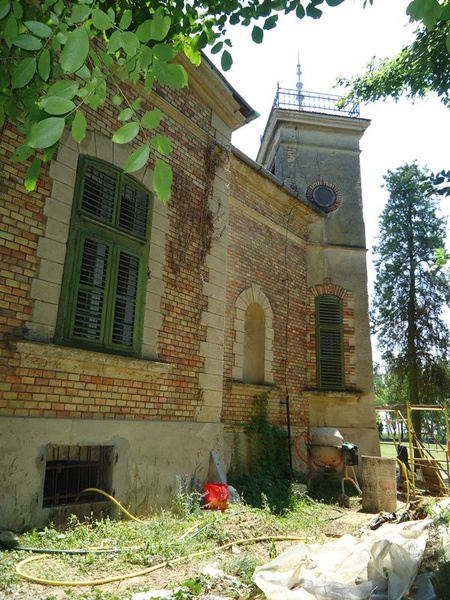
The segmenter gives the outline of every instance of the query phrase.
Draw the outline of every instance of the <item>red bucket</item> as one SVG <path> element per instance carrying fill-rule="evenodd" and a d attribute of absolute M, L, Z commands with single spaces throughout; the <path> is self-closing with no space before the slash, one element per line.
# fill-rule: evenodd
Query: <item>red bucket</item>
<path fill-rule="evenodd" d="M 208 484 L 208 483 L 204 485 L 205 498 L 204 496 L 205 508 L 211 510 L 221 510 L 222 512 L 227 508 L 228 504 L 228 488 L 227 484 Z"/>

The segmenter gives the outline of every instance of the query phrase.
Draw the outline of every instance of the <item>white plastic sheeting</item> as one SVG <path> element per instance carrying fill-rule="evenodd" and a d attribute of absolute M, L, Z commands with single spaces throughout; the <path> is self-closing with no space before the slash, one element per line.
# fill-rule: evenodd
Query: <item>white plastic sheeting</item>
<path fill-rule="evenodd" d="M 414 581 L 425 549 L 431 520 L 426 519 L 422 521 L 411 521 L 398 524 L 385 524 L 375 531 L 367 531 L 358 539 L 348 534 L 335 541 L 320 545 L 301 543 L 291 548 L 269 563 L 256 569 L 253 579 L 269 600 L 400 600 L 405 597 Z"/>

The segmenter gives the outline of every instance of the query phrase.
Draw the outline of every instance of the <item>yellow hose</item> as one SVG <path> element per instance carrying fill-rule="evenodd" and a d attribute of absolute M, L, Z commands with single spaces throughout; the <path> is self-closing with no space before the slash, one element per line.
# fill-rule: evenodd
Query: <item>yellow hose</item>
<path fill-rule="evenodd" d="M 263 541 L 284 541 L 288 540 L 295 541 L 300 541 L 306 539 L 305 537 L 289 536 L 259 536 L 261 537 L 248 538 L 241 540 L 236 540 L 228 543 L 216 548 L 196 552 L 163 562 L 145 569 L 127 574 L 114 576 L 101 579 L 91 580 L 60 581 L 34 577 L 23 572 L 22 567 L 34 561 L 50 558 L 49 555 L 40 555 L 28 557 L 16 565 L 16 573 L 21 577 L 29 581 L 43 585 L 50 586 L 96 586 L 146 575 L 152 572 L 187 559 L 196 557 L 227 549 L 231 546 Z"/>
<path fill-rule="evenodd" d="M 402 470 L 405 479 L 406 485 L 406 500 L 405 507 L 406 509 L 409 505 L 410 495 L 410 487 L 409 480 L 405 464 L 399 459 L 398 458 L 396 459 L 400 466 Z"/>
<path fill-rule="evenodd" d="M 79 495 L 80 495 L 86 492 L 96 492 L 101 494 L 108 498 L 112 502 L 130 519 L 138 523 L 143 524 L 147 524 L 143 521 L 134 516 L 124 507 L 112 496 L 104 491 L 100 489 L 91 487 L 93 488 L 86 488 L 81 491 Z"/>

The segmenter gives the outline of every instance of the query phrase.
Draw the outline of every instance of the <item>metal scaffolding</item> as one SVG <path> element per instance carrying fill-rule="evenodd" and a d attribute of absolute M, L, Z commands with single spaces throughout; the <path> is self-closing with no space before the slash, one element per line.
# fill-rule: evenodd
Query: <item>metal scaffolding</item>
<path fill-rule="evenodd" d="M 408 404 L 399 406 L 386 406 L 376 407 L 377 412 L 385 412 L 388 431 L 393 441 L 398 457 L 403 438 L 403 430 L 406 430 L 408 440 L 410 468 L 407 469 L 413 493 L 416 494 L 416 485 L 419 479 L 418 472 L 426 489 L 430 492 L 446 496 L 448 492 L 450 477 L 449 453 L 450 449 L 450 433 L 447 407 L 439 405 L 412 405 Z M 445 459 L 437 459 L 418 437 L 413 427 L 412 414 L 416 411 L 441 413 L 444 419 L 446 438 L 445 447 L 432 431 L 426 433 L 428 439 L 432 439 L 433 443 L 445 454 Z M 393 428 L 393 422 L 397 424 Z"/>

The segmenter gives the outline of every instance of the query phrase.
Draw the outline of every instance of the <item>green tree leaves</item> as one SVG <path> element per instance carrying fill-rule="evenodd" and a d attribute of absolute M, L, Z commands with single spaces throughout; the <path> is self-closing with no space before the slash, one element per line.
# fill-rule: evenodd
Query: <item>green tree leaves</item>
<path fill-rule="evenodd" d="M 123 110 L 122 110 L 118 116 L 119 117 L 117 117 L 119 121 L 127 121 L 131 119 L 132 118 L 134 114 L 134 110 L 131 108 L 127 108 Z"/>
<path fill-rule="evenodd" d="M 252 39 L 254 42 L 259 44 L 263 42 L 264 32 L 259 26 L 255 25 L 252 30 Z"/>
<path fill-rule="evenodd" d="M 10 10 L 10 4 L 8 0 L 1 0 L 0 3 L 0 20 L 3 20 L 8 14 Z"/>
<path fill-rule="evenodd" d="M 4 26 L 3 37 L 8 47 L 11 47 L 13 41 L 16 37 L 18 33 L 18 25 L 17 20 L 12 12 L 8 17 Z"/>
<path fill-rule="evenodd" d="M 29 58 L 25 58 L 21 60 L 14 70 L 12 75 L 11 84 L 13 89 L 17 89 L 22 88 L 28 84 L 33 78 L 36 72 L 36 60 L 33 56 Z"/>
<path fill-rule="evenodd" d="M 416 21 L 422 20 L 426 27 L 430 29 L 434 27 L 441 15 L 442 7 L 437 0 L 414 0 L 407 6 L 407 14 L 411 16 L 412 19 Z"/>
<path fill-rule="evenodd" d="M 42 48 L 42 44 L 40 40 L 36 37 L 32 35 L 27 34 L 23 34 L 15 37 L 12 41 L 12 45 L 16 46 L 16 47 L 31 51 L 35 50 L 39 50 Z"/>
<path fill-rule="evenodd" d="M 150 111 L 147 111 L 141 120 L 141 125 L 148 129 L 152 129 L 157 127 L 160 123 L 162 119 L 162 113 L 160 109 L 156 108 Z"/>
<path fill-rule="evenodd" d="M 123 14 L 120 20 L 119 25 L 119 29 L 124 30 L 128 29 L 132 21 L 132 11 L 128 9 L 126 9 Z"/>
<path fill-rule="evenodd" d="M 46 96 L 40 103 L 40 107 L 44 109 L 47 114 L 54 115 L 62 115 L 67 113 L 73 110 L 75 106 L 74 102 L 68 99 L 63 97 L 53 96 Z"/>
<path fill-rule="evenodd" d="M 28 144 L 31 148 L 38 149 L 44 149 L 49 147 L 59 141 L 63 133 L 65 126 L 65 119 L 60 117 L 50 117 L 39 122 L 32 126 L 28 139 Z"/>
<path fill-rule="evenodd" d="M 124 85 L 144 85 L 147 94 L 152 93 L 155 82 L 174 89 L 188 86 L 187 73 L 181 62 L 175 60 L 181 49 L 194 64 L 200 64 L 200 51 L 210 44 L 213 52 L 221 52 L 221 67 L 228 71 L 233 63 L 230 40 L 226 38 L 226 28 L 230 23 L 252 24 L 252 38 L 257 44 L 263 41 L 265 31 L 276 26 L 279 11 L 289 12 L 295 9 L 298 17 L 304 16 L 305 10 L 300 0 L 266 0 L 260 3 L 242 3 L 235 0 L 204 0 L 199 4 L 184 0 L 161 4 L 156 0 L 138 0 L 132 4 L 106 0 L 77 0 L 67 3 L 62 0 L 45 0 L 41 2 L 0 1 L 0 126 L 6 118 L 15 123 L 26 136 L 27 143 L 18 154 L 32 160 L 26 186 L 31 190 L 38 178 L 41 162 L 47 160 L 56 148 L 66 127 L 70 128 L 73 139 L 79 143 L 85 138 L 87 126 L 85 109 L 96 110 L 106 105 L 108 85 L 114 87 L 113 106 L 122 106 L 115 117 L 121 125 L 113 135 L 113 142 L 121 144 L 140 143 L 127 160 L 126 167 L 128 172 L 141 168 L 155 153 L 156 163 L 156 187 L 166 200 L 170 195 L 170 166 L 157 155 L 168 156 L 172 149 L 170 140 L 156 131 L 164 117 L 158 108 L 141 112 L 142 99 L 129 103 Z M 302 0 L 305 7 L 319 5 L 320 0 Z M 33 160 L 33 150 L 44 153 Z M 329 5 L 337 4 L 339 0 L 326 0 Z"/>
<path fill-rule="evenodd" d="M 138 170 L 144 166 L 148 162 L 150 153 L 150 147 L 148 144 L 144 144 L 132 153 L 127 159 L 124 166 L 124 172 L 134 172 Z"/>
<path fill-rule="evenodd" d="M 42 22 L 36 21 L 25 21 L 24 24 L 30 32 L 31 32 L 35 35 L 41 38 L 48 38 L 52 33 L 52 29 L 46 24 Z"/>
<path fill-rule="evenodd" d="M 172 182 L 172 171 L 169 165 L 165 162 L 157 158 L 153 175 L 153 185 L 155 192 L 160 200 L 163 202 L 167 202 L 170 198 Z"/>
<path fill-rule="evenodd" d="M 151 140 L 151 144 L 159 153 L 163 155 L 167 155 L 171 153 L 172 149 L 170 140 L 166 137 L 161 135 L 155 135 Z"/>
<path fill-rule="evenodd" d="M 408 398 L 411 403 L 426 402 L 425 385 L 427 373 L 436 372 L 435 367 L 446 354 L 450 343 L 450 331 L 442 317 L 442 309 L 450 303 L 450 282 L 440 271 L 435 269 L 435 248 L 444 247 L 447 223 L 437 214 L 437 202 L 428 185 L 424 194 L 424 183 L 427 179 L 427 173 L 413 164 L 402 166 L 394 172 L 389 171 L 385 178 L 389 199 L 380 217 L 380 240 L 375 250 L 377 257 L 375 264 L 376 269 L 375 296 L 372 314 L 372 322 L 378 335 L 379 345 L 383 352 L 383 359 L 408 381 Z"/>
<path fill-rule="evenodd" d="M 233 63 L 233 60 L 231 55 L 228 50 L 224 50 L 221 57 L 221 66 L 224 71 L 228 71 L 231 67 Z"/>
<path fill-rule="evenodd" d="M 76 24 L 80 23 L 84 21 L 88 18 L 91 13 L 91 8 L 85 4 L 74 4 L 72 9 L 71 18 L 72 23 Z"/>
<path fill-rule="evenodd" d="M 97 8 L 92 11 L 92 22 L 95 28 L 96 28 L 100 31 L 104 31 L 109 29 L 113 27 L 113 23 L 108 15 L 100 9 Z"/>
<path fill-rule="evenodd" d="M 170 17 L 165 15 L 163 7 L 156 8 L 152 22 L 151 35 L 150 39 L 161 41 L 166 38 L 170 28 L 171 22 Z"/>
<path fill-rule="evenodd" d="M 39 75 L 44 82 L 47 82 L 50 74 L 51 64 L 51 58 L 49 50 L 46 47 L 41 53 L 39 57 L 38 64 L 38 71 Z"/>
<path fill-rule="evenodd" d="M 416 32 L 414 41 L 408 46 L 404 47 L 395 57 L 378 60 L 373 60 L 366 65 L 366 71 L 362 75 L 349 79 L 342 78 L 337 82 L 350 89 L 346 99 L 351 100 L 373 101 L 389 97 L 398 98 L 402 95 L 410 98 L 423 97 L 433 92 L 437 94 L 445 105 L 450 106 L 450 6 L 448 2 L 440 3 L 436 0 L 414 0 L 408 5 L 407 13 L 413 21 L 418 21 L 423 24 Z"/>
<path fill-rule="evenodd" d="M 72 127 L 71 131 L 73 139 L 78 143 L 82 142 L 85 137 L 87 125 L 85 115 L 80 111 L 76 111 L 74 119 L 72 123 Z"/>
<path fill-rule="evenodd" d="M 127 144 L 136 137 L 139 132 L 139 123 L 134 122 L 132 123 L 127 123 L 118 129 L 112 137 L 112 141 L 118 144 Z"/>
<path fill-rule="evenodd" d="M 31 191 L 35 189 L 41 170 L 42 164 L 40 159 L 34 158 L 30 166 L 27 171 L 24 184 L 27 191 Z"/>
<path fill-rule="evenodd" d="M 89 38 L 87 30 L 84 26 L 80 26 L 69 33 L 60 57 L 60 64 L 63 70 L 67 74 L 72 74 L 79 70 L 84 64 L 88 55 L 89 49 Z"/>

